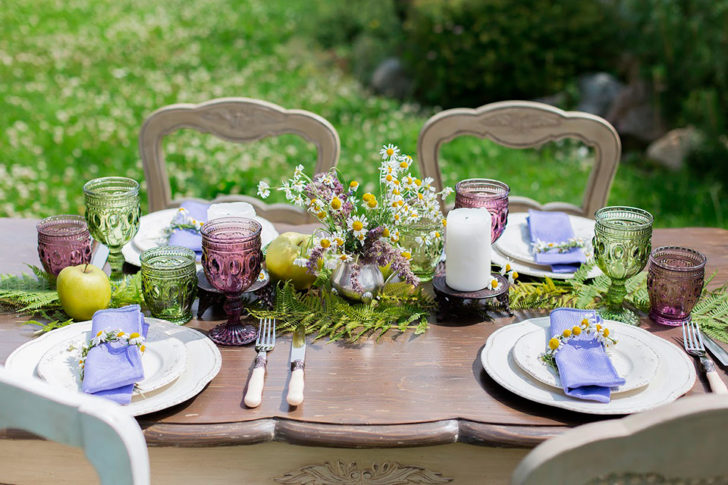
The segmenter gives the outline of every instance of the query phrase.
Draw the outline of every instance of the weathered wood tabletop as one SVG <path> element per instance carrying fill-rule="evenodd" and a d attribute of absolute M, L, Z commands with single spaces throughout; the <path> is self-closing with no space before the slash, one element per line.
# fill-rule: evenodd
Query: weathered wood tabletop
<path fill-rule="evenodd" d="M 379 341 L 366 340 L 354 345 L 321 341 L 309 342 L 306 355 L 306 386 L 304 403 L 296 408 L 289 407 L 286 398 L 289 364 L 290 336 L 280 337 L 269 357 L 262 404 L 257 409 L 248 409 L 243 403 L 244 390 L 255 358 L 254 347 L 220 348 L 223 358 L 222 369 L 215 379 L 195 398 L 167 410 L 139 418 L 149 444 L 160 446 L 208 446 L 254 443 L 276 440 L 299 444 L 345 447 L 391 447 L 444 444 L 456 441 L 503 446 L 531 446 L 572 426 L 601 418 L 566 411 L 531 402 L 503 389 L 486 374 L 480 362 L 480 354 L 489 335 L 500 326 L 546 313 L 524 312 L 491 322 L 432 324 L 425 335 L 391 332 Z M 719 270 L 712 287 L 728 282 L 728 230 L 714 228 L 683 228 L 654 230 L 653 246 L 680 245 L 695 248 L 708 256 L 707 275 Z M 35 219 L 0 219 L 0 273 L 19 273 L 27 270 L 23 263 L 39 265 L 36 249 Z M 4 313 L 0 315 L 0 363 L 16 348 L 32 338 L 32 329 L 12 314 Z M 205 332 L 225 318 L 220 310 L 207 310 L 202 320 L 194 319 L 186 325 Z M 679 329 L 661 328 L 643 317 L 642 326 L 662 337 L 677 343 Z M 703 393 L 708 389 L 705 377 L 700 376 L 690 393 Z M 728 375 L 721 369 L 722 378 L 728 383 Z"/>

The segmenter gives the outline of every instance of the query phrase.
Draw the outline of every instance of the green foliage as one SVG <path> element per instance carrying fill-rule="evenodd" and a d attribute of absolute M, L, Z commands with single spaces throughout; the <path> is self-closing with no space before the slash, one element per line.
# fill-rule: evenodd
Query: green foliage
<path fill-rule="evenodd" d="M 728 284 L 711 291 L 707 290 L 707 285 L 712 277 L 706 283 L 700 299 L 694 308 L 691 314 L 692 320 L 696 322 L 704 332 L 713 337 L 724 342 L 728 342 Z"/>
<path fill-rule="evenodd" d="M 585 72 L 608 69 L 612 65 L 618 51 L 613 39 L 616 33 L 613 10 L 603 2 L 578 0 L 515 2 L 504 0 L 461 0 L 446 2 L 435 0 L 414 0 L 404 26 L 405 37 L 404 54 L 416 82 L 415 95 L 426 103 L 448 107 L 461 106 L 475 107 L 489 102 L 506 99 L 531 99 L 560 91 L 577 75 Z"/>
<path fill-rule="evenodd" d="M 138 272 L 132 275 L 126 275 L 124 281 L 117 286 L 113 287 L 111 299 L 110 307 L 116 308 L 132 304 L 138 304 L 144 306 L 145 303 L 141 285 L 141 272 Z"/>
<path fill-rule="evenodd" d="M 290 282 L 278 287 L 273 310 L 251 309 L 251 314 L 257 318 L 276 318 L 278 331 L 282 333 L 292 331 L 299 325 L 305 326 L 307 334 L 315 334 L 314 339 L 327 338 L 333 341 L 344 339 L 354 343 L 364 335 L 380 337 L 390 330 L 404 331 L 413 330 L 415 334 L 424 333 L 428 328 L 427 317 L 435 307 L 435 301 L 418 289 L 413 291 L 410 286 L 403 283 L 387 285 L 382 291 L 381 296 L 370 304 L 354 303 L 332 293 L 326 289 L 297 292 Z"/>

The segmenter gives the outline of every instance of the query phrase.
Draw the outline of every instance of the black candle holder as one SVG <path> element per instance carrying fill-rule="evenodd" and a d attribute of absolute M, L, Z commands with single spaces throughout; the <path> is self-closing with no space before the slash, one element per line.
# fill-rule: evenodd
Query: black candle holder
<path fill-rule="evenodd" d="M 488 311 L 494 311 L 511 313 L 509 305 L 509 283 L 506 278 L 498 274 L 491 275 L 499 282 L 497 289 L 484 289 L 468 292 L 464 292 L 453 289 L 447 285 L 445 273 L 443 272 L 434 277 L 432 281 L 439 309 L 437 317 L 439 321 L 450 320 L 452 315 L 465 316 L 475 316 L 487 320 L 491 320 Z"/>

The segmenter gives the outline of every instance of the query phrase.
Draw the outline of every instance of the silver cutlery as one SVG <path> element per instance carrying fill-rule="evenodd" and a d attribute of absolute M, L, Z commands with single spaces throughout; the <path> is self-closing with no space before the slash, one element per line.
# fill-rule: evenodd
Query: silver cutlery
<path fill-rule="evenodd" d="M 683 345 L 687 353 L 693 356 L 698 357 L 708 380 L 712 392 L 719 394 L 723 394 L 728 393 L 728 389 L 715 369 L 715 364 L 706 354 L 702 336 L 699 327 L 692 320 L 688 320 L 682 324 L 683 338 Z"/>
<path fill-rule="evenodd" d="M 707 350 L 724 366 L 728 366 L 728 352 L 724 349 L 714 340 L 707 335 L 702 334 L 703 342 Z"/>
<path fill-rule="evenodd" d="M 276 337 L 276 323 L 275 319 L 260 319 L 258 335 L 255 345 L 256 350 L 258 351 L 253 371 L 248 384 L 248 388 L 243 402 L 250 408 L 254 408 L 260 405 L 262 398 L 267 359 L 267 353 L 274 349 Z"/>
<path fill-rule="evenodd" d="M 291 371 L 292 369 L 287 398 L 288 405 L 297 406 L 303 402 L 304 380 L 304 366 L 306 346 L 305 333 L 305 326 L 299 325 L 294 332 L 292 341 L 290 357 Z"/>

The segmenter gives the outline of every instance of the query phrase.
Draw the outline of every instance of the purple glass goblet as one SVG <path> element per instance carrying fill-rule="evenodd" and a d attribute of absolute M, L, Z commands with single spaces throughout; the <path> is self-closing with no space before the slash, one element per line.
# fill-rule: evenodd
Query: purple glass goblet
<path fill-rule="evenodd" d="M 209 337 L 218 344 L 239 346 L 252 342 L 256 336 L 255 326 L 249 324 L 243 325 L 239 319 L 243 308 L 242 295 L 256 280 L 260 272 L 262 260 L 261 243 L 261 225 L 255 220 L 239 217 L 225 217 L 209 221 L 201 228 L 202 242 L 202 265 L 206 276 L 211 285 L 226 295 L 225 311 L 228 316 L 228 321 L 213 328 L 209 333 Z"/>
<path fill-rule="evenodd" d="M 508 185 L 500 181 L 489 179 L 467 179 L 457 183 L 455 189 L 456 194 L 455 203 L 455 208 L 486 208 L 491 215 L 491 242 L 495 242 L 502 234 L 506 227 L 509 209 L 509 195 L 510 189 Z"/>
<path fill-rule="evenodd" d="M 651 310 L 649 315 L 652 320 L 663 325 L 678 326 L 690 319 L 690 313 L 700 297 L 703 288 L 706 259 L 704 255 L 692 249 L 672 246 L 667 246 L 654 249 L 650 255 L 647 282 Z"/>
<path fill-rule="evenodd" d="M 37 224 L 38 244 L 38 255 L 45 271 L 57 276 L 64 267 L 89 263 L 92 255 L 92 242 L 84 217 L 75 215 L 61 215 L 45 218 Z"/>

